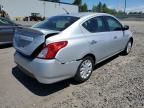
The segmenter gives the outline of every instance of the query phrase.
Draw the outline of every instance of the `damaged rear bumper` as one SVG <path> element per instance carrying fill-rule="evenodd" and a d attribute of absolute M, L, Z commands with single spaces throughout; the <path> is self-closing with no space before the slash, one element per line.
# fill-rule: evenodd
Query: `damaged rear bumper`
<path fill-rule="evenodd" d="M 75 76 L 76 72 L 81 61 L 76 61 L 65 63 L 61 63 L 57 60 L 55 59 L 51 60 L 47 60 L 35 58 L 36 59 L 30 59 L 26 57 L 25 57 L 17 52 L 16 52 L 14 56 L 15 63 L 19 66 L 22 71 L 37 79 L 40 83 L 48 84 L 56 82 L 73 77 Z"/>

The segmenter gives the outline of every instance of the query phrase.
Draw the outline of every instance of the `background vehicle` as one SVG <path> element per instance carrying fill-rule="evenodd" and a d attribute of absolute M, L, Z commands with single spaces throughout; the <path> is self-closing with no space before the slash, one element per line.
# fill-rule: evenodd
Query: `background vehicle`
<path fill-rule="evenodd" d="M 12 40 L 14 35 L 14 31 L 15 29 L 18 25 L 6 18 L 4 18 L 0 17 L 0 45 L 3 44 L 13 43 L 12 42 Z"/>
<path fill-rule="evenodd" d="M 69 78 L 74 77 L 75 80 L 79 82 L 84 82 L 89 78 L 92 73 L 94 65 L 112 56 L 121 52 L 127 55 L 130 51 L 133 43 L 132 33 L 128 30 L 129 28 L 128 26 L 124 26 L 114 17 L 108 14 L 102 13 L 80 13 L 78 14 L 68 14 L 59 16 L 55 16 L 35 25 L 31 28 L 23 28 L 17 29 L 14 40 L 14 46 L 16 49 L 15 57 L 15 61 L 20 69 L 25 72 L 35 77 L 39 82 L 49 84 L 47 83 L 52 83 Z"/>
<path fill-rule="evenodd" d="M 30 21 L 28 20 L 33 21 L 42 21 L 46 18 L 42 18 L 39 13 L 31 13 L 31 16 L 26 17 L 22 20 L 25 21 Z"/>

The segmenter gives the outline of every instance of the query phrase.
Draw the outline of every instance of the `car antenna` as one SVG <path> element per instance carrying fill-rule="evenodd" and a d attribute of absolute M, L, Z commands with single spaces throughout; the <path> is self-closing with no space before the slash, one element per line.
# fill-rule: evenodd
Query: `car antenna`
<path fill-rule="evenodd" d="M 67 13 L 65 14 L 70 14 L 65 8 L 61 8 Z"/>

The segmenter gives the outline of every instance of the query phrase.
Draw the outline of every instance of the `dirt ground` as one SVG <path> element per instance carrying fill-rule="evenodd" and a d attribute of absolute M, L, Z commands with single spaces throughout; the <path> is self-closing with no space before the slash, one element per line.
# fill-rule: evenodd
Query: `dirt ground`
<path fill-rule="evenodd" d="M 67 80 L 54 84 L 48 85 L 44 85 L 39 83 L 35 80 L 29 77 L 22 73 L 16 66 L 13 59 L 14 50 L 12 47 L 6 46 L 2 49 L 0 49 L 0 108 L 144 108 L 144 22 L 129 21 L 125 21 L 124 23 L 130 25 L 131 30 L 134 32 L 134 45 L 131 53 L 127 56 L 117 55 L 96 66 L 94 71 L 91 77 L 87 82 L 80 84 L 76 84 L 71 80 Z"/>

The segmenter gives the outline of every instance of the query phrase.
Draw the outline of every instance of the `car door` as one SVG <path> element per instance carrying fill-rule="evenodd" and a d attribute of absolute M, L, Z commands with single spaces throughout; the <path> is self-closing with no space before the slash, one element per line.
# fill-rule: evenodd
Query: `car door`
<path fill-rule="evenodd" d="M 113 53 L 111 46 L 112 48 L 113 43 L 112 42 L 113 36 L 109 34 L 107 33 L 109 33 L 108 28 L 107 28 L 104 20 L 102 16 L 97 16 L 99 17 L 95 17 L 88 20 L 81 25 L 85 28 L 86 31 L 84 31 L 84 36 L 85 34 L 86 39 L 89 43 L 89 48 L 90 46 L 91 53 L 95 54 L 97 61 L 98 62 L 111 55 L 112 51 Z"/>
<path fill-rule="evenodd" d="M 109 34 L 112 38 L 112 48 L 111 48 L 113 52 L 112 51 L 113 54 L 118 52 L 122 50 L 123 49 L 125 44 L 124 43 L 124 33 L 122 28 L 123 28 L 122 24 L 116 19 L 114 17 L 108 16 L 104 16 L 106 23 L 108 27 L 109 31 L 108 36 Z"/>
<path fill-rule="evenodd" d="M 15 25 L 6 20 L 2 18 L 2 20 L 0 17 L 0 43 L 3 43 L 1 44 L 6 43 L 12 43 L 12 41 L 14 33 L 14 29 Z"/>

